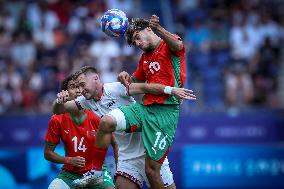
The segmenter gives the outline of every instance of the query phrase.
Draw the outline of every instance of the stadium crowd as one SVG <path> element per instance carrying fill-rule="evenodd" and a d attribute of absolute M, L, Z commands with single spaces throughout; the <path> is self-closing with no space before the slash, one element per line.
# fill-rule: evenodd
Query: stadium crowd
<path fill-rule="evenodd" d="M 99 69 L 103 82 L 115 81 L 118 73 L 124 69 L 132 74 L 138 62 L 140 51 L 126 45 L 123 39 L 113 39 L 106 36 L 100 29 L 100 18 L 103 12 L 110 8 L 117 8 L 125 11 L 129 18 L 141 16 L 146 17 L 156 13 L 150 11 L 146 13 L 149 1 L 135 0 L 90 0 L 73 1 L 63 0 L 43 0 L 39 1 L 1 0 L 0 5 L 0 114 L 11 113 L 50 113 L 52 102 L 59 89 L 59 84 L 65 76 L 85 65 L 93 65 Z M 268 108 L 279 108 L 279 74 L 282 44 L 284 37 L 284 1 L 276 0 L 262 0 L 240 1 L 218 0 L 166 0 L 170 5 L 173 22 L 170 22 L 175 33 L 181 35 L 187 47 L 188 53 L 187 61 L 189 74 L 187 88 L 193 89 L 197 95 L 198 100 L 192 108 L 200 110 L 225 110 L 230 107 L 235 107 L 243 109 Z M 162 9 L 161 4 L 158 0 L 156 3 L 152 2 L 151 6 L 158 10 Z M 157 13 L 163 23 L 167 18 Z M 186 108 L 192 104 L 186 103 L 182 108 Z"/>

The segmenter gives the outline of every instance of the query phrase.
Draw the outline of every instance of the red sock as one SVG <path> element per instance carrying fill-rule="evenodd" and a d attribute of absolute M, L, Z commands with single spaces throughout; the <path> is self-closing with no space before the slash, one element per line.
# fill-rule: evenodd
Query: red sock
<path fill-rule="evenodd" d="M 97 171 L 101 171 L 102 169 L 103 164 L 106 156 L 107 150 L 107 148 L 100 148 L 95 145 L 94 150 L 93 168 L 93 169 Z"/>

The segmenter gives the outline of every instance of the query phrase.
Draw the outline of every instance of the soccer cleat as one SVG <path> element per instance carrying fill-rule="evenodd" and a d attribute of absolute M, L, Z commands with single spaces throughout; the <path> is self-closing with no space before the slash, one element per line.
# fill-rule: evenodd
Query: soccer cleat
<path fill-rule="evenodd" d="M 94 175 L 95 174 L 91 174 L 93 173 L 89 171 L 90 172 L 85 173 L 81 179 L 77 179 L 72 182 L 72 185 L 78 187 L 83 187 L 95 185 L 101 185 L 104 181 L 102 177 Z"/>

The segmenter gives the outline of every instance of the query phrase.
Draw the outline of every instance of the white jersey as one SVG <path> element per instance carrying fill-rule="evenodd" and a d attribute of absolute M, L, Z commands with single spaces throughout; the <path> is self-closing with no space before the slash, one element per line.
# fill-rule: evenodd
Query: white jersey
<path fill-rule="evenodd" d="M 114 82 L 112 83 L 107 83 L 103 85 L 103 93 L 101 98 L 99 101 L 93 100 L 95 99 L 87 100 L 83 95 L 75 99 L 77 105 L 84 109 L 92 110 L 96 114 L 101 117 L 102 117 L 108 113 L 112 110 L 124 105 L 128 105 L 135 102 L 134 97 L 128 96 L 127 91 L 125 86 L 118 82 Z M 123 131 L 116 131 L 114 132 L 116 139 L 117 143 L 119 147 L 119 153 L 118 151 L 119 160 L 127 160 L 140 157 L 144 155 L 145 153 L 144 147 L 142 139 L 140 132 L 134 133 L 127 133 Z"/>

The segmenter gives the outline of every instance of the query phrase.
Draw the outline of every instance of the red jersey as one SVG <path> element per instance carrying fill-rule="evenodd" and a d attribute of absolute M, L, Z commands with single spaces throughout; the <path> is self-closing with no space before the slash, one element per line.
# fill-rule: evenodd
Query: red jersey
<path fill-rule="evenodd" d="M 183 47 L 180 51 L 174 52 L 171 51 L 165 42 L 161 40 L 155 50 L 151 52 L 147 53 L 143 53 L 140 59 L 139 64 L 137 70 L 133 74 L 134 79 L 145 82 L 150 83 L 158 83 L 163 84 L 167 86 L 178 87 L 183 87 L 185 82 L 186 76 L 185 48 Z M 179 101 L 175 97 L 168 95 L 162 95 L 144 94 L 144 105 L 155 104 L 179 104 Z"/>
<path fill-rule="evenodd" d="M 78 168 L 73 166 L 69 164 L 65 164 L 62 169 L 69 171 L 73 173 L 82 174 L 92 169 L 92 162 L 94 155 L 93 151 L 95 139 L 95 134 L 98 128 L 99 124 L 100 118 L 90 111 L 85 111 L 85 115 L 78 123 L 75 119 L 74 121 L 68 112 L 60 115 L 54 115 L 51 117 L 45 139 L 47 143 L 56 145 L 59 144 L 61 138 L 65 148 L 65 156 L 72 157 L 80 156 L 85 158 L 86 162 L 84 168 Z"/>

